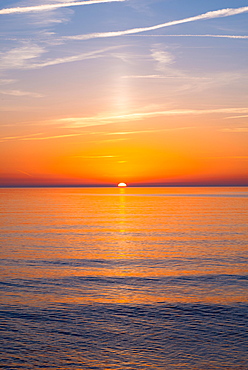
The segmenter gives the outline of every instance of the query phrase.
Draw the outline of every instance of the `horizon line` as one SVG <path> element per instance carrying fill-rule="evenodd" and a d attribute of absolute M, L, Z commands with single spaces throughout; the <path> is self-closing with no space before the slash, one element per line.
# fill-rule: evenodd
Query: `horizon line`
<path fill-rule="evenodd" d="M 166 183 L 144 183 L 140 184 L 134 183 L 130 183 L 132 184 L 127 184 L 126 188 L 149 187 L 168 187 L 166 188 L 175 187 L 248 187 L 248 183 L 174 183 L 170 184 Z M 1 185 L 0 183 L 0 189 L 9 188 L 118 188 L 118 184 L 62 184 L 37 184 L 31 185 L 17 184 Z"/>

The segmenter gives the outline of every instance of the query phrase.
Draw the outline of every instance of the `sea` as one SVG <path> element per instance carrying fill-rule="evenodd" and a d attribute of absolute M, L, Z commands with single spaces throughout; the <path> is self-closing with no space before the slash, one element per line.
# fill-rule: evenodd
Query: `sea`
<path fill-rule="evenodd" d="M 1 356 L 0 369 L 113 370 L 157 369 L 170 370 L 229 370 L 248 369 L 248 333 L 247 329 L 248 297 L 247 253 L 248 249 L 248 187 L 183 187 L 69 188 L 0 188 L 0 249 L 1 253 L 0 272 L 1 303 L 0 310 L 0 348 Z"/>

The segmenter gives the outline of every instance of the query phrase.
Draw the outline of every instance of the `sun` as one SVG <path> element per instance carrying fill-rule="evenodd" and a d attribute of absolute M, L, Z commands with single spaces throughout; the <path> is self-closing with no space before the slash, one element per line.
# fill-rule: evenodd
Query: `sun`
<path fill-rule="evenodd" d="M 126 183 L 122 182 L 118 184 L 118 187 L 126 187 L 128 185 Z"/>

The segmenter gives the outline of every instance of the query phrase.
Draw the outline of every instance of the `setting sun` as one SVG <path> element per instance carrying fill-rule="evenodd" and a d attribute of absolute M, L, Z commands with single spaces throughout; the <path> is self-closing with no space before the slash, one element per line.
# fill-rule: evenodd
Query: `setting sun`
<path fill-rule="evenodd" d="M 126 183 L 122 182 L 118 184 L 118 187 L 126 187 L 127 186 Z"/>

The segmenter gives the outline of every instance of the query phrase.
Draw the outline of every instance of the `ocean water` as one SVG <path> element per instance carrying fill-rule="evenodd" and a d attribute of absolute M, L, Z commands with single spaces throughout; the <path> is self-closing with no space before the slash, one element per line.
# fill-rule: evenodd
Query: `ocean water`
<path fill-rule="evenodd" d="M 69 370 L 160 369 L 169 370 L 248 369 L 248 346 L 247 319 L 248 305 L 247 284 L 248 188 L 32 188 L 0 189 L 0 231 L 1 268 L 0 345 L 2 369 L 52 369 Z"/>

